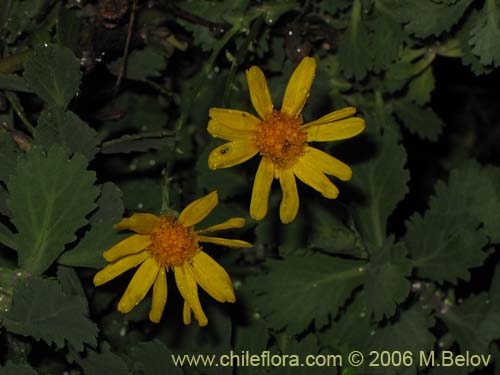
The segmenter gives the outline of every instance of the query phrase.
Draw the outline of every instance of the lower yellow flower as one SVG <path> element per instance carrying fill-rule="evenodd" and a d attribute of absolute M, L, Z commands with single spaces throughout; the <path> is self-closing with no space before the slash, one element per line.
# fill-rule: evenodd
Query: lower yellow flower
<path fill-rule="evenodd" d="M 280 218 L 283 223 L 288 223 L 294 220 L 300 206 L 295 177 L 319 191 L 324 197 L 332 199 L 338 197 L 339 191 L 326 175 L 331 175 L 345 181 L 351 178 L 352 172 L 349 166 L 324 152 L 309 146 L 309 142 L 322 142 L 346 139 L 361 133 L 366 125 L 362 118 L 352 116 L 357 110 L 351 106 L 328 114 L 317 120 L 304 124 L 301 116 L 301 112 L 309 95 L 311 85 L 315 75 L 316 63 L 314 58 L 305 57 L 294 71 L 286 89 L 281 110 L 274 109 L 265 77 L 261 69 L 253 65 L 247 72 L 247 77 L 252 104 L 259 115 L 260 119 L 247 112 L 237 110 L 218 108 L 211 108 L 209 112 L 210 118 L 208 130 L 213 136 L 230 141 L 213 150 L 209 155 L 208 164 L 211 169 L 226 168 L 245 162 L 257 154 L 262 156 L 256 175 L 251 198 L 250 215 L 257 220 L 261 220 L 267 213 L 270 189 L 273 179 L 279 179 L 283 194 L 280 210 Z"/>
<path fill-rule="evenodd" d="M 152 303 L 149 319 L 157 324 L 160 320 L 167 300 L 167 282 L 166 273 L 173 269 L 177 286 L 184 300 L 183 319 L 185 324 L 190 324 L 192 311 L 200 326 L 205 326 L 208 320 L 201 306 L 198 294 L 198 285 L 219 302 L 235 302 L 235 296 L 229 275 L 219 264 L 203 251 L 200 242 L 212 243 L 232 247 L 253 247 L 250 243 L 239 240 L 205 236 L 203 234 L 225 229 L 240 228 L 246 224 L 244 218 L 232 218 L 223 223 L 201 230 L 194 231 L 194 225 L 203 220 L 218 204 L 217 192 L 213 192 L 189 204 L 180 214 L 178 218 L 171 216 L 158 216 L 146 213 L 136 213 L 115 225 L 115 229 L 128 229 L 136 233 L 122 241 L 103 253 L 104 258 L 111 263 L 94 276 L 94 285 L 99 286 L 111 280 L 130 269 L 140 265 L 130 282 L 118 305 L 118 310 L 123 313 L 128 313 L 143 300 L 152 286 Z"/>

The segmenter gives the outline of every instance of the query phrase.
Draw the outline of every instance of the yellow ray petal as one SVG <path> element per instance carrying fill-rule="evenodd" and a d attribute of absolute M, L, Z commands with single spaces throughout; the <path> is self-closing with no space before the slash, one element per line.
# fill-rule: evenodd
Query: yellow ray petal
<path fill-rule="evenodd" d="M 185 325 L 189 325 L 191 322 L 191 309 L 189 305 L 186 301 L 184 301 L 183 310 L 183 321 Z"/>
<path fill-rule="evenodd" d="M 159 323 L 161 319 L 167 300 L 167 285 L 166 272 L 164 267 L 161 267 L 159 271 L 153 286 L 152 306 L 149 315 L 150 320 L 155 323 Z"/>
<path fill-rule="evenodd" d="M 180 223 L 187 227 L 193 226 L 201 221 L 217 206 L 218 202 L 218 198 L 217 191 L 213 191 L 205 196 L 194 201 L 184 208 L 184 209 L 180 214 L 178 219 Z"/>
<path fill-rule="evenodd" d="M 263 157 L 260 163 L 256 174 L 252 192 L 250 207 L 250 216 L 256 220 L 260 220 L 264 218 L 267 212 L 270 191 L 275 172 L 274 165 L 271 159 Z"/>
<path fill-rule="evenodd" d="M 118 304 L 118 311 L 125 313 L 129 312 L 138 304 L 143 300 L 156 279 L 160 267 L 154 258 L 148 257 L 138 269 L 131 280 L 126 290 Z"/>
<path fill-rule="evenodd" d="M 339 191 L 335 185 L 319 170 L 314 166 L 306 162 L 301 158 L 300 158 L 293 167 L 293 172 L 301 181 L 310 186 L 321 193 L 325 198 L 333 199 L 337 197 L 339 193 Z"/>
<path fill-rule="evenodd" d="M 159 217 L 155 215 L 147 213 L 134 213 L 131 217 L 122 219 L 121 221 L 113 226 L 116 229 L 128 229 L 140 234 L 147 234 L 151 233 L 156 224 L 159 222 Z"/>
<path fill-rule="evenodd" d="M 246 248 L 253 247 L 254 245 L 248 242 L 240 240 L 234 239 L 228 239 L 216 237 L 200 236 L 198 236 L 198 240 L 201 242 L 212 243 L 220 245 L 229 247 L 242 248 Z"/>
<path fill-rule="evenodd" d="M 144 235 L 136 234 L 128 237 L 121 241 L 117 244 L 103 253 L 103 257 L 109 262 L 112 262 L 116 260 L 125 256 L 137 253 L 143 250 L 150 245 L 151 241 L 149 235 Z"/>
<path fill-rule="evenodd" d="M 196 231 L 197 234 L 208 233 L 221 230 L 237 228 L 241 228 L 244 227 L 245 223 L 245 219 L 243 218 L 232 218 L 220 224 L 219 224 L 211 226 L 205 229 Z"/>
<path fill-rule="evenodd" d="M 256 133 L 256 130 L 252 129 L 240 129 L 233 126 L 228 126 L 216 120 L 210 120 L 207 129 L 210 134 L 215 137 L 230 141 L 247 140 L 252 140 Z"/>
<path fill-rule="evenodd" d="M 247 139 L 254 136 L 255 133 L 258 129 L 258 125 L 260 124 L 261 120 L 247 112 L 237 110 L 218 108 L 212 108 L 208 111 L 211 118 L 209 122 L 207 130 L 213 136 L 228 140 Z"/>
<path fill-rule="evenodd" d="M 299 206 L 299 200 L 295 178 L 293 172 L 289 169 L 279 170 L 279 179 L 283 194 L 282 200 L 280 206 L 280 218 L 283 224 L 287 224 L 293 221 L 297 214 Z"/>
<path fill-rule="evenodd" d="M 309 57 L 305 57 L 296 68 L 291 77 L 287 86 L 284 96 L 281 111 L 289 115 L 290 117 L 295 118 L 299 116 L 309 95 L 310 89 L 315 76 L 316 66 L 315 58 Z"/>
<path fill-rule="evenodd" d="M 221 266 L 205 252 L 202 251 L 192 258 L 192 269 L 195 280 L 210 296 L 220 302 L 235 302 L 235 297 L 231 280 L 225 269 Z"/>
<path fill-rule="evenodd" d="M 334 176 L 344 181 L 349 180 L 352 176 L 352 171 L 350 167 L 344 163 L 328 154 L 322 151 L 312 147 L 307 146 L 304 153 L 302 157 L 305 162 L 316 167 L 316 168 L 324 173 Z"/>
<path fill-rule="evenodd" d="M 125 257 L 113 263 L 108 265 L 94 276 L 93 282 L 95 286 L 99 286 L 106 283 L 111 280 L 132 268 L 145 261 L 149 257 L 149 253 L 145 251 L 143 252 Z"/>
<path fill-rule="evenodd" d="M 303 127 L 307 134 L 307 141 L 332 141 L 345 139 L 353 137 L 362 132 L 365 128 L 365 122 L 363 118 L 356 117 L 346 119 L 318 125 L 314 125 L 308 124 Z"/>
<path fill-rule="evenodd" d="M 265 119 L 267 115 L 273 114 L 273 106 L 270 93 L 268 87 L 264 74 L 260 68 L 256 66 L 252 66 L 251 68 L 246 71 L 246 73 L 251 99 L 252 103 L 255 109 L 262 119 Z"/>
<path fill-rule="evenodd" d="M 196 318 L 200 326 L 204 326 L 208 324 L 208 320 L 201 306 L 199 299 L 197 285 L 189 267 L 184 265 L 182 266 L 175 266 L 174 269 L 175 279 L 180 293 L 184 299 L 189 305 L 193 311 Z"/>
<path fill-rule="evenodd" d="M 330 113 L 318 119 L 313 121 L 303 125 L 306 126 L 312 126 L 321 125 L 340 120 L 351 116 L 355 114 L 357 110 L 356 109 L 355 107 L 346 107 L 339 110 Z"/>
<path fill-rule="evenodd" d="M 226 143 L 212 150 L 208 158 L 208 165 L 210 169 L 228 168 L 242 163 L 248 160 L 257 154 L 259 150 L 253 141 L 246 140 L 244 141 L 234 141 Z"/>

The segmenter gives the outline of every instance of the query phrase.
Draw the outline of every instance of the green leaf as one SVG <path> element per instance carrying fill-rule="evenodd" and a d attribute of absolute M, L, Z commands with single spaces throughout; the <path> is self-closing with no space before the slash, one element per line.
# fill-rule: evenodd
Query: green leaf
<path fill-rule="evenodd" d="M 65 346 L 65 341 L 78 351 L 82 351 L 85 344 L 96 346 L 97 327 L 88 317 L 87 300 L 82 297 L 64 295 L 62 287 L 57 281 L 35 276 L 19 281 L 14 290 L 13 300 L 11 308 L 5 315 L 4 324 L 8 331 L 25 336 L 30 336 L 38 340 L 42 339 L 50 346 L 53 342 L 59 349 Z"/>
<path fill-rule="evenodd" d="M 30 25 L 33 19 L 37 16 L 46 3 L 42 0 L 15 0 L 17 1 L 10 1 L 11 7 L 8 11 L 8 17 L 4 26 L 7 33 L 7 42 L 10 43 L 14 42 Z"/>
<path fill-rule="evenodd" d="M 19 265 L 34 274 L 41 274 L 49 267 L 64 249 L 64 245 L 75 240 L 75 231 L 87 223 L 85 216 L 95 208 L 94 201 L 98 194 L 98 189 L 94 186 L 95 174 L 86 170 L 87 162 L 84 157 L 76 154 L 69 160 L 63 147 L 54 146 L 44 154 L 39 148 L 34 147 L 26 154 L 26 158 L 20 161 L 17 166 L 16 172 L 7 185 L 10 195 L 8 205 L 12 215 L 12 220 L 18 232 L 15 239 L 19 257 Z"/>
<path fill-rule="evenodd" d="M 372 60 L 371 51 L 368 40 L 365 35 L 369 34 L 361 20 L 361 4 L 360 0 L 355 0 L 352 11 L 350 24 L 344 36 L 344 40 L 339 46 L 337 56 L 345 74 L 348 78 L 353 77 L 357 80 L 362 80 L 366 75 Z"/>
<path fill-rule="evenodd" d="M 432 141 L 436 141 L 441 133 L 444 126 L 444 124 L 440 118 L 430 109 L 425 109 L 405 100 L 402 100 L 394 102 L 393 107 L 396 115 L 411 132 L 417 134 L 421 137 Z"/>
<path fill-rule="evenodd" d="M 470 276 L 468 269 L 482 265 L 487 254 L 481 250 L 487 243 L 486 233 L 495 242 L 499 240 L 497 227 L 499 218 L 500 200 L 491 179 L 493 173 L 481 168 L 477 162 L 469 161 L 460 168 L 452 170 L 447 186 L 441 181 L 436 184 L 436 194 L 431 198 L 430 208 L 423 217 L 418 214 L 414 215 L 407 224 L 408 231 L 406 237 L 407 244 L 418 271 L 419 276 L 432 279 L 439 282 L 446 281 L 456 283 L 457 278 L 468 280 Z"/>
<path fill-rule="evenodd" d="M 319 351 L 316 335 L 311 334 L 300 340 L 293 338 L 290 339 L 287 337 L 288 333 L 284 331 L 283 336 L 286 336 L 286 342 L 279 348 L 282 355 L 288 355 L 288 365 L 284 366 L 276 366 L 273 370 L 273 374 L 282 375 L 315 375 L 313 374 L 321 375 L 325 374 L 324 368 L 320 366 L 303 366 L 304 359 L 309 355 L 317 355 Z M 340 366 L 340 360 L 336 363 Z"/>
<path fill-rule="evenodd" d="M 496 67 L 500 66 L 500 12 L 496 4 L 496 0 L 486 0 L 485 6 L 484 6 L 480 16 L 474 28 L 471 30 L 469 43 L 472 47 L 472 53 L 478 56 L 482 65 L 492 65 Z"/>
<path fill-rule="evenodd" d="M 25 92 L 32 92 L 24 78 L 14 74 L 0 74 L 0 89 L 5 90 Z"/>
<path fill-rule="evenodd" d="M 474 229 L 480 224 L 476 219 L 464 213 L 444 212 L 442 213 L 436 210 L 429 210 L 423 217 L 418 214 L 413 215 L 407 225 L 406 241 L 419 276 L 423 278 L 428 278 L 439 282 L 448 281 L 456 284 L 459 278 L 469 281 L 470 275 L 467 269 L 479 266 L 483 263 L 486 254 L 480 250 L 487 242 L 486 237 Z"/>
<path fill-rule="evenodd" d="M 434 326 L 434 318 L 426 313 L 420 306 L 416 305 L 407 310 L 400 312 L 397 317 L 384 325 L 372 325 L 367 313 L 364 293 L 362 292 L 350 303 L 337 321 L 333 322 L 331 328 L 321 334 L 321 340 L 323 344 L 339 351 L 345 355 L 354 350 L 362 351 L 365 355 L 374 350 L 380 352 L 386 350 L 390 352 L 395 351 L 410 351 L 418 357 L 420 351 L 426 352 L 433 349 L 435 337 L 429 329 Z M 392 374 L 399 368 L 384 367 L 384 374 Z M 373 372 L 364 372 L 369 370 L 365 363 L 363 374 Z"/>
<path fill-rule="evenodd" d="M 63 291 L 66 295 L 75 296 L 86 298 L 85 292 L 78 276 L 76 272 L 73 268 L 59 265 L 57 269 L 57 278 L 59 282 L 63 289 Z"/>
<path fill-rule="evenodd" d="M 397 130 L 387 127 L 382 134 L 373 131 L 372 138 L 377 148 L 374 155 L 368 160 L 353 167 L 353 176 L 351 184 L 365 196 L 363 204 L 359 204 L 352 209 L 352 214 L 355 219 L 356 226 L 360 232 L 364 242 L 369 248 L 374 246 L 380 248 L 383 244 L 386 234 L 387 219 L 408 191 L 407 183 L 409 179 L 409 173 L 404 167 L 406 160 L 406 151 L 399 142 Z"/>
<path fill-rule="evenodd" d="M 237 325 L 235 328 L 235 349 L 239 352 L 243 351 L 256 352 L 262 351 L 266 348 L 269 337 L 269 331 L 263 319 L 262 320 L 258 314 L 254 314 L 245 325 Z"/>
<path fill-rule="evenodd" d="M 38 372 L 33 369 L 33 368 L 26 364 L 20 365 L 22 364 L 16 364 L 10 361 L 9 361 L 4 365 L 6 366 L 0 366 L 0 375 L 38 375 Z"/>
<path fill-rule="evenodd" d="M 376 7 L 375 19 L 372 26 L 374 31 L 370 34 L 370 47 L 372 51 L 373 59 L 373 69 L 378 71 L 387 68 L 393 61 L 397 59 L 400 50 L 403 43 L 407 37 L 400 24 L 394 18 L 392 10 L 394 7 L 394 0 L 380 0 L 375 3 Z"/>
<path fill-rule="evenodd" d="M 64 146 L 73 153 L 79 153 L 85 156 L 89 161 L 93 159 L 96 152 L 98 143 L 96 131 L 90 127 L 75 114 L 73 112 L 67 111 L 57 108 L 50 108 L 43 112 L 38 121 L 38 125 L 35 130 L 34 137 L 34 143 L 42 146 L 47 149 L 56 144 Z"/>
<path fill-rule="evenodd" d="M 15 169 L 18 159 L 21 154 L 21 152 L 10 134 L 6 132 L 0 131 L 0 161 L 1 159 L 0 168 L 0 181 L 7 182 L 12 174 L 14 174 Z"/>
<path fill-rule="evenodd" d="M 133 364 L 134 374 L 141 375 L 174 374 L 181 374 L 183 373 L 180 368 L 174 365 L 171 359 L 172 352 L 159 340 L 152 340 L 154 341 L 140 343 L 130 349 L 130 357 L 129 357 Z"/>
<path fill-rule="evenodd" d="M 470 43 L 471 31 L 484 21 L 481 12 L 475 9 L 473 9 L 465 21 L 462 27 L 457 30 L 457 37 L 462 55 L 462 63 L 470 67 L 471 71 L 476 75 L 487 74 L 492 71 L 492 66 L 486 66 L 481 63 L 481 58 L 472 52 L 472 47 Z"/>
<path fill-rule="evenodd" d="M 329 346 L 336 351 L 340 351 L 345 357 L 354 350 L 362 352 L 365 356 L 365 362 L 357 369 L 355 373 L 370 375 L 377 375 L 381 373 L 389 375 L 413 375 L 417 374 L 418 359 L 421 352 L 427 352 L 434 347 L 435 337 L 429 330 L 434 324 L 434 319 L 428 315 L 418 306 L 409 309 L 400 313 L 397 320 L 393 319 L 388 323 L 381 327 L 372 326 L 363 307 L 365 303 L 358 301 L 363 299 L 363 295 L 359 295 L 342 315 L 339 321 L 332 324 L 332 328 L 323 333 L 321 337 L 323 344 Z M 380 354 L 383 351 L 404 353 L 406 351 L 412 352 L 414 367 L 384 365 L 382 373 L 377 367 L 370 366 L 367 360 L 372 351 L 376 351 Z"/>
<path fill-rule="evenodd" d="M 378 321 L 386 317 L 391 317 L 395 312 L 399 304 L 403 302 L 409 294 L 410 288 L 410 283 L 407 278 L 410 276 L 412 267 L 410 260 L 406 257 L 407 250 L 402 242 L 394 243 L 393 237 L 385 240 L 384 247 L 371 258 L 366 268 L 364 284 L 366 307 L 369 314 L 373 314 L 374 319 Z"/>
<path fill-rule="evenodd" d="M 409 82 L 407 97 L 418 105 L 423 106 L 428 103 L 429 103 L 431 99 L 431 95 L 435 88 L 435 80 L 431 66 L 428 66 L 423 72 Z"/>
<path fill-rule="evenodd" d="M 64 110 L 67 107 L 77 91 L 80 83 L 81 75 L 79 62 L 68 48 L 55 45 L 43 45 L 36 48 L 32 54 L 30 54 L 25 64 L 24 78 L 26 79 L 33 91 L 49 104 L 49 106 L 55 107 L 59 107 Z"/>
<path fill-rule="evenodd" d="M 465 11 L 474 0 L 458 0 L 455 4 L 449 5 L 438 3 L 432 0 L 403 0 L 399 2 L 398 15 L 399 21 L 406 24 L 405 29 L 410 33 L 415 35 L 420 38 L 425 38 L 433 35 L 438 36 L 444 32 L 447 31 L 461 19 Z"/>
<path fill-rule="evenodd" d="M 319 254 L 305 257 L 295 256 L 290 256 L 284 261 L 269 261 L 270 271 L 267 275 L 253 277 L 248 281 L 250 288 L 255 292 L 255 303 L 271 327 L 278 329 L 285 327 L 292 333 L 301 333 L 314 321 L 317 328 L 324 326 L 328 321 L 330 315 L 335 316 L 339 309 L 350 296 L 353 290 L 361 284 L 364 272 L 365 262 L 343 259 Z"/>
<path fill-rule="evenodd" d="M 97 202 L 98 208 L 91 216 L 89 220 L 91 227 L 80 242 L 73 249 L 62 254 L 58 261 L 61 264 L 78 267 L 87 267 L 99 269 L 106 265 L 106 262 L 102 256 L 103 252 L 124 238 L 124 235 L 113 229 L 112 225 L 117 223 L 121 218 L 123 214 L 123 210 L 122 195 L 119 189 L 112 183 L 105 183 L 102 188 L 102 192 Z"/>
<path fill-rule="evenodd" d="M 354 232 L 344 224 L 336 212 L 333 212 L 320 204 L 311 203 L 307 205 L 310 213 L 310 224 L 309 247 L 321 249 L 329 253 L 336 254 L 344 254 L 359 257 L 365 257 L 367 255 Z"/>
<path fill-rule="evenodd" d="M 438 316 L 443 320 L 458 343 L 462 352 L 467 351 L 484 354 L 488 353 L 488 347 L 491 341 L 500 338 L 500 304 L 491 302 L 486 292 L 471 296 L 465 300 L 462 305 L 452 306 L 444 313 L 442 313 Z"/>
<path fill-rule="evenodd" d="M 395 351 L 411 351 L 414 355 L 418 355 L 420 351 L 428 352 L 434 348 L 435 336 L 428 330 L 434 326 L 434 318 L 430 315 L 418 305 L 415 305 L 408 310 L 402 312 L 398 320 L 383 327 L 375 330 L 374 334 L 369 336 L 368 343 L 370 350 L 376 350 L 380 352 L 386 350 L 390 352 Z"/>
<path fill-rule="evenodd" d="M 341 313 L 339 319 L 333 321 L 331 327 L 321 333 L 320 338 L 324 345 L 328 346 L 345 354 L 349 353 L 353 350 L 366 350 L 368 346 L 368 337 L 375 332 L 373 328 L 369 314 L 367 313 L 365 300 L 363 291 L 355 295 L 356 296 Z"/>
<path fill-rule="evenodd" d="M 159 131 L 157 132 L 145 133 L 141 134 L 125 135 L 119 138 L 107 141 L 102 146 L 101 153 L 106 154 L 126 153 L 137 152 L 144 152 L 150 150 L 154 150 L 167 148 L 172 149 L 176 143 L 172 133 L 168 131 Z"/>
<path fill-rule="evenodd" d="M 14 235 L 5 225 L 0 222 L 0 243 L 14 250 L 16 250 L 16 244 Z"/>
<path fill-rule="evenodd" d="M 104 374 L 121 375 L 129 375 L 130 373 L 123 358 L 112 352 L 111 351 L 108 343 L 102 343 L 100 353 L 92 350 L 88 350 L 88 355 L 83 359 L 77 359 L 78 364 L 81 366 L 85 375 L 100 375 Z"/>
<path fill-rule="evenodd" d="M 448 182 L 448 187 L 442 182 L 438 182 L 436 186 L 436 197 L 431 199 L 430 208 L 440 212 L 462 212 L 470 215 L 481 223 L 480 231 L 488 236 L 493 243 L 500 243 L 500 237 L 499 225 L 500 221 L 500 168 L 496 167 L 482 167 L 476 160 L 469 160 L 460 167 L 452 170 Z"/>
<path fill-rule="evenodd" d="M 164 56 L 153 48 L 146 48 L 142 50 L 135 50 L 131 52 L 127 59 L 127 66 L 125 72 L 125 78 L 140 81 L 147 81 L 148 78 L 153 77 L 159 77 L 162 75 L 162 71 L 166 68 L 166 64 Z M 109 70 L 114 74 L 118 75 L 122 65 L 123 65 L 123 57 L 108 65 Z"/>
<path fill-rule="evenodd" d="M 78 15 L 78 11 L 73 8 L 69 8 L 61 7 L 57 19 L 57 30 L 56 37 L 59 44 L 70 49 L 71 50 L 76 53 L 78 49 L 80 41 L 80 32 L 82 24 L 82 19 Z"/>

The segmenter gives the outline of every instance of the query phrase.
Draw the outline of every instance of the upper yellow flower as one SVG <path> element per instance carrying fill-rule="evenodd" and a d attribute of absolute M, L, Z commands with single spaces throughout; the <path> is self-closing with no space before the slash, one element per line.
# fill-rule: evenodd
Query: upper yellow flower
<path fill-rule="evenodd" d="M 213 243 L 231 247 L 252 247 L 253 245 L 245 241 L 204 236 L 203 234 L 219 230 L 244 227 L 246 221 L 242 218 L 232 218 L 223 223 L 201 230 L 195 231 L 193 226 L 203 220 L 218 204 L 217 192 L 215 191 L 193 202 L 184 209 L 177 219 L 173 216 L 158 216 L 146 213 L 136 213 L 115 225 L 115 229 L 126 229 L 137 232 L 103 253 L 104 258 L 111 263 L 94 276 L 94 285 L 99 286 L 113 279 L 128 270 L 141 264 L 131 280 L 118 305 L 118 310 L 123 313 L 129 312 L 144 299 L 150 288 L 153 287 L 152 304 L 149 317 L 152 322 L 160 322 L 167 299 L 167 285 L 166 272 L 173 269 L 177 286 L 184 300 L 183 320 L 185 324 L 191 323 L 191 310 L 200 326 L 205 326 L 208 321 L 199 301 L 198 285 L 219 302 L 235 302 L 235 296 L 230 278 L 226 272 L 219 264 L 203 251 L 199 243 L 204 242 Z"/>
<path fill-rule="evenodd" d="M 208 164 L 211 169 L 226 168 L 242 163 L 259 153 L 262 157 L 254 182 L 250 207 L 250 215 L 258 221 L 267 214 L 269 194 L 273 178 L 279 179 L 283 194 L 280 210 L 280 218 L 283 223 L 289 223 L 295 219 L 299 205 L 295 176 L 321 193 L 324 197 L 332 199 L 337 197 L 339 192 L 337 188 L 325 174 L 332 175 L 344 181 L 351 179 L 352 172 L 349 166 L 324 152 L 309 146 L 308 142 L 319 142 L 339 140 L 352 137 L 362 132 L 366 126 L 363 118 L 351 117 L 357 110 L 351 106 L 328 114 L 317 120 L 304 124 L 301 116 L 301 112 L 309 95 L 311 85 L 315 75 L 316 63 L 314 58 L 305 57 L 294 71 L 287 86 L 280 112 L 274 109 L 265 77 L 261 69 L 253 66 L 246 72 L 252 103 L 260 119 L 247 112 L 229 109 L 211 108 L 209 114 L 211 119 L 208 125 L 208 132 L 214 136 L 230 141 L 214 149 L 209 155 Z"/>

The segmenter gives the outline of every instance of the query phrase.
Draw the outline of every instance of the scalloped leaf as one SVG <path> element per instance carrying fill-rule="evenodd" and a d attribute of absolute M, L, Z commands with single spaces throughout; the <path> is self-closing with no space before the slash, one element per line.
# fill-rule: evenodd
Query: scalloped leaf
<path fill-rule="evenodd" d="M 429 108 L 425 109 L 417 105 L 405 100 L 401 100 L 394 103 L 394 110 L 396 115 L 411 132 L 417 134 L 422 138 L 428 139 L 432 141 L 436 141 L 441 133 L 445 123 L 437 116 L 433 110 Z"/>
<path fill-rule="evenodd" d="M 67 342 L 78 351 L 82 351 L 85 343 L 94 346 L 98 345 L 96 339 L 98 330 L 96 325 L 88 318 L 88 310 L 86 298 L 66 295 L 58 281 L 35 276 L 19 281 L 15 288 L 11 308 L 5 315 L 4 324 L 8 331 L 25 336 L 30 336 L 38 340 L 43 340 L 50 345 L 54 343 L 57 348 L 63 348 Z"/>
<path fill-rule="evenodd" d="M 461 305 L 455 306 L 451 306 L 445 313 L 441 313 L 439 316 L 447 325 L 459 345 L 462 352 L 469 351 L 475 353 L 485 354 L 488 353 L 488 346 L 494 340 L 500 338 L 500 304 L 492 302 L 486 292 L 471 296 Z"/>
<path fill-rule="evenodd" d="M 49 104 L 49 106 L 58 107 L 65 109 L 75 95 L 80 84 L 81 77 L 80 64 L 72 52 L 68 48 L 56 45 L 42 45 L 35 48 L 34 52 L 30 54 L 26 61 L 25 66 L 24 77 L 34 92 Z"/>
<path fill-rule="evenodd" d="M 399 2 L 398 17 L 401 22 L 406 24 L 405 29 L 410 33 L 415 35 L 420 38 L 425 38 L 433 35 L 438 36 L 447 31 L 461 19 L 466 10 L 474 0 L 459 0 L 453 4 L 449 4 L 439 3 L 432 0 L 403 0 Z"/>
<path fill-rule="evenodd" d="M 372 315 L 375 320 L 379 321 L 386 317 L 391 317 L 395 312 L 399 304 L 405 300 L 409 293 L 410 289 L 410 283 L 408 279 L 411 273 L 412 267 L 410 259 L 407 258 L 407 250 L 402 242 L 394 243 L 394 238 L 388 238 L 385 242 L 383 248 L 372 256 L 366 268 L 364 284 L 366 307 L 368 314 Z"/>
<path fill-rule="evenodd" d="M 328 322 L 329 316 L 335 316 L 340 308 L 350 296 L 354 289 L 361 285 L 364 273 L 365 261 L 350 260 L 318 254 L 304 257 L 293 255 L 287 257 L 285 261 L 269 261 L 270 272 L 265 275 L 253 277 L 248 281 L 250 289 L 256 294 L 255 304 L 271 327 L 278 329 L 285 327 L 292 333 L 302 333 L 314 321 L 317 328 L 324 326 Z"/>
<path fill-rule="evenodd" d="M 18 232 L 14 237 L 19 257 L 19 265 L 34 274 L 41 274 L 48 268 L 63 251 L 66 244 L 76 239 L 75 232 L 87 223 L 86 217 L 96 206 L 94 202 L 98 194 L 98 188 L 94 186 L 95 178 L 95 173 L 86 170 L 87 161 L 83 156 L 75 154 L 72 158 L 68 158 L 65 149 L 60 146 L 55 146 L 45 152 L 34 146 L 27 154 L 25 158 L 18 162 L 15 174 L 9 181 L 7 185 L 9 192 L 8 206 L 12 215 L 12 221 Z"/>
<path fill-rule="evenodd" d="M 458 278 L 468 280 L 470 276 L 468 269 L 479 266 L 483 263 L 487 253 L 481 250 L 487 243 L 487 235 L 494 243 L 499 241 L 498 223 L 500 218 L 500 198 L 492 178 L 499 175 L 500 170 L 496 168 L 484 169 L 476 161 L 468 161 L 463 166 L 452 171 L 447 185 L 441 181 L 436 184 L 436 193 L 431 199 L 430 208 L 423 217 L 416 213 L 407 224 L 408 231 L 406 237 L 408 248 L 418 270 L 419 276 L 440 282 L 447 281 L 456 283 Z"/>
<path fill-rule="evenodd" d="M 58 108 L 50 108 L 43 112 L 38 121 L 38 125 L 35 130 L 34 135 L 34 140 L 35 144 L 42 145 L 45 149 L 49 149 L 52 145 L 57 144 L 63 145 L 71 152 L 77 152 L 85 156 L 90 162 L 97 151 L 98 140 L 96 131 L 78 117 L 75 113 L 68 111 L 64 111 Z"/>
<path fill-rule="evenodd" d="M 363 202 L 356 205 L 351 211 L 355 219 L 356 226 L 360 232 L 364 242 L 368 248 L 380 248 L 383 244 L 387 234 L 387 220 L 389 216 L 408 191 L 407 183 L 409 179 L 409 173 L 404 167 L 407 156 L 404 147 L 400 144 L 397 130 L 387 127 L 382 134 L 372 130 L 371 135 L 376 147 L 375 154 L 365 162 L 353 166 L 353 177 L 351 183 L 364 197 Z"/>
<path fill-rule="evenodd" d="M 360 2 L 355 2 L 353 7 L 350 24 L 345 34 L 343 41 L 339 46 L 337 55 L 342 68 L 345 74 L 349 78 L 353 77 L 359 81 L 366 77 L 366 75 L 371 65 L 372 60 L 372 56 L 368 38 L 365 36 L 369 34 L 361 20 L 361 6 Z"/>
<path fill-rule="evenodd" d="M 477 56 L 478 56 L 482 65 L 498 67 L 500 64 L 500 11 L 495 0 L 487 0 L 481 12 L 481 15 L 472 29 L 470 33 L 471 36 L 469 42 L 472 47 L 472 53 Z"/>
<path fill-rule="evenodd" d="M 78 267 L 101 268 L 107 264 L 102 255 L 103 252 L 128 235 L 121 233 L 111 227 L 121 219 L 124 211 L 121 191 L 113 183 L 105 183 L 102 188 L 102 192 L 97 202 L 98 208 L 90 217 L 89 222 L 91 226 L 90 229 L 76 247 L 62 254 L 58 261 L 61 264 Z"/>

